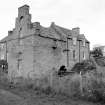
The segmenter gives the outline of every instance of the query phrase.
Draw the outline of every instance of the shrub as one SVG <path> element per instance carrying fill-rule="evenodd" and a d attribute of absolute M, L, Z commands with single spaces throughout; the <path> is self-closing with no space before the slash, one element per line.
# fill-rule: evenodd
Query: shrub
<path fill-rule="evenodd" d="M 77 72 L 75 73 L 80 73 L 80 71 L 84 72 L 85 74 L 87 71 L 91 71 L 96 69 L 96 67 L 92 60 L 85 60 L 82 62 L 78 63 L 77 62 L 71 70 L 72 71 Z"/>
<path fill-rule="evenodd" d="M 103 78 L 98 76 L 98 79 L 97 76 L 94 75 L 93 74 L 94 78 L 94 79 L 90 77 L 91 78 L 87 78 L 86 76 L 86 80 L 87 79 L 90 81 L 86 83 L 88 84 L 84 85 L 86 86 L 82 88 L 85 88 L 85 91 L 83 91 L 84 95 L 82 98 L 93 102 L 105 102 L 105 84 L 102 80 L 102 79 Z M 100 74 L 96 74 L 98 75 Z"/>
<path fill-rule="evenodd" d="M 101 49 L 100 48 L 96 48 L 92 51 L 91 50 L 91 54 L 94 56 L 92 57 L 103 57 L 103 53 Z"/>
<path fill-rule="evenodd" d="M 54 90 L 49 86 L 44 89 L 42 87 L 42 92 L 46 94 L 47 95 L 48 95 L 54 92 Z"/>

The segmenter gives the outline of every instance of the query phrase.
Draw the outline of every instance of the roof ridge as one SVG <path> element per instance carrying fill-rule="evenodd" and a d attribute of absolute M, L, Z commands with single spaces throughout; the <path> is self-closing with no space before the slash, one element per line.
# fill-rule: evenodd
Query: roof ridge
<path fill-rule="evenodd" d="M 52 22 L 51 27 L 60 37 L 62 41 L 63 40 L 64 40 L 65 35 L 63 34 L 66 34 L 62 32 L 62 31 L 58 26 L 53 23 Z"/>
<path fill-rule="evenodd" d="M 59 28 L 62 33 L 65 34 L 66 37 L 71 35 L 71 30 L 60 26 L 58 25 L 54 25 L 58 28 Z"/>

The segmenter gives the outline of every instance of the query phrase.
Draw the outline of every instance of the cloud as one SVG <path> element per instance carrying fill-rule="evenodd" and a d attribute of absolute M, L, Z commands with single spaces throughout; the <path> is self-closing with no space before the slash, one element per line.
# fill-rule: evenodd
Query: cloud
<path fill-rule="evenodd" d="M 104 30 L 105 24 L 105 0 L 12 0 L 6 1 L 8 0 L 2 0 L 2 1 L 0 4 L 0 11 L 1 15 L 0 19 L 1 27 L 0 26 L 1 30 L 0 34 L 3 36 L 0 36 L 1 37 L 6 36 L 9 29 L 10 29 L 14 28 L 15 20 L 15 19 L 17 16 L 18 7 L 22 6 L 22 5 L 26 4 L 30 5 L 30 12 L 32 15 L 33 22 L 34 21 L 38 21 L 43 25 L 48 26 L 48 23 L 49 25 L 51 21 L 55 21 L 55 23 L 62 26 L 63 27 L 72 28 L 78 26 L 80 27 L 81 33 L 85 33 L 87 38 L 91 41 L 91 45 L 95 44 L 100 42 L 105 44 L 104 38 L 103 38 L 105 35 L 105 28 Z"/>

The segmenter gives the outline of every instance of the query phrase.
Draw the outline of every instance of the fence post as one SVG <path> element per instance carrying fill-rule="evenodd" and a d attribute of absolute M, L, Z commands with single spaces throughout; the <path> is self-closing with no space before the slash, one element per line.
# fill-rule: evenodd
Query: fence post
<path fill-rule="evenodd" d="M 82 74 L 80 70 L 80 89 L 82 97 L 83 95 L 83 90 L 82 79 Z"/>

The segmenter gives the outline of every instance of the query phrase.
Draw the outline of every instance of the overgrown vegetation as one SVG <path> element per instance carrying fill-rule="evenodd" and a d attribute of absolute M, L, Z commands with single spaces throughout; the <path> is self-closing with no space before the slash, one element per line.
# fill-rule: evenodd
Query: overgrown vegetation
<path fill-rule="evenodd" d="M 79 72 L 85 73 L 89 71 L 95 70 L 96 68 L 96 67 L 93 61 L 91 60 L 84 60 L 84 61 L 80 63 L 76 63 L 72 69 L 71 71 L 73 71 L 77 73 L 81 73 Z"/>
<path fill-rule="evenodd" d="M 86 60 L 80 63 L 75 64 L 75 66 L 71 70 L 75 72 L 72 74 L 60 76 L 58 76 L 66 73 L 64 72 L 67 72 L 65 67 L 63 65 L 63 70 L 61 67 L 60 70 L 57 72 L 53 71 L 49 74 L 44 76 L 41 76 L 41 78 L 36 78 L 35 80 L 29 79 L 24 79 L 23 77 L 15 78 L 13 84 L 9 84 L 10 87 L 25 89 L 31 90 L 35 91 L 38 95 L 43 94 L 49 95 L 54 94 L 52 95 L 61 94 L 66 95 L 71 97 L 74 98 L 76 97 L 79 98 L 94 102 L 104 102 L 105 104 L 105 75 L 101 74 L 103 73 L 99 73 L 95 70 L 97 69 L 93 61 L 91 60 Z M 79 73 L 82 72 L 82 74 Z"/>
<path fill-rule="evenodd" d="M 92 78 L 91 75 L 88 79 L 86 76 L 86 81 L 89 81 L 87 82 L 86 82 L 84 86 L 83 87 L 83 97 L 81 98 L 94 102 L 105 102 L 105 81 L 103 81 L 104 77 L 100 77 L 102 76 L 98 73 L 96 74 L 92 74 Z"/>
<path fill-rule="evenodd" d="M 94 48 L 96 49 L 92 49 L 94 50 L 89 53 L 92 54 L 94 58 L 95 57 L 103 57 L 103 54 L 101 49 L 99 48 Z"/>
<path fill-rule="evenodd" d="M 58 75 L 53 75 L 52 81 L 51 78 L 45 77 L 37 79 L 38 80 L 25 79 L 21 77 L 22 78 L 18 78 L 18 82 L 14 84 L 13 83 L 14 88 L 18 88 L 32 90 L 36 92 L 36 94 L 41 95 L 39 94 L 52 95 L 61 94 L 69 96 L 73 98 L 81 98 L 81 99 L 90 101 L 95 102 L 105 102 L 105 76 L 101 74 L 97 73 L 94 71 L 89 71 L 87 72 L 82 75 L 81 75 L 78 73 L 76 73 L 74 74 L 61 77 L 56 76 Z"/>
<path fill-rule="evenodd" d="M 105 67 L 105 58 L 103 57 L 97 57 L 99 58 L 94 58 L 97 64 L 102 67 Z"/>
<path fill-rule="evenodd" d="M 101 49 L 99 48 L 94 48 L 96 49 L 92 49 L 94 50 L 90 52 L 90 55 L 93 56 L 94 59 L 99 66 L 104 67 L 105 67 L 105 56 L 104 58 L 103 53 Z"/>

